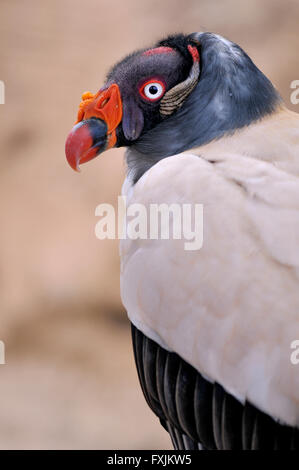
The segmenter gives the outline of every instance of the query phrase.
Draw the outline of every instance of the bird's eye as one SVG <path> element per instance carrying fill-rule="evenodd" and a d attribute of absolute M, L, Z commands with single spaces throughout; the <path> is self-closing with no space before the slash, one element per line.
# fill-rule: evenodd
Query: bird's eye
<path fill-rule="evenodd" d="M 142 97 L 150 101 L 155 101 L 161 98 L 165 92 L 165 88 L 164 84 L 160 81 L 156 80 L 153 80 L 146 82 L 139 90 Z"/>

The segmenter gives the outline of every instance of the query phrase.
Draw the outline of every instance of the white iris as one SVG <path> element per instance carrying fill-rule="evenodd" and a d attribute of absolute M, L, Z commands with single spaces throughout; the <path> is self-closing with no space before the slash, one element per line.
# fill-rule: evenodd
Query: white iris
<path fill-rule="evenodd" d="M 157 99 L 161 97 L 163 93 L 163 87 L 160 83 L 154 82 L 147 84 L 144 88 L 144 93 L 147 98 L 152 99 Z"/>

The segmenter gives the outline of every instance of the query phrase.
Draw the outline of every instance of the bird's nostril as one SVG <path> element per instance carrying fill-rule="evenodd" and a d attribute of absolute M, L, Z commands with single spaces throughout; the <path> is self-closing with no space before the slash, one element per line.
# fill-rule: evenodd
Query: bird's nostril
<path fill-rule="evenodd" d="M 109 102 L 109 98 L 107 98 L 105 99 L 99 103 L 98 107 L 99 109 L 103 109 L 108 102 Z"/>

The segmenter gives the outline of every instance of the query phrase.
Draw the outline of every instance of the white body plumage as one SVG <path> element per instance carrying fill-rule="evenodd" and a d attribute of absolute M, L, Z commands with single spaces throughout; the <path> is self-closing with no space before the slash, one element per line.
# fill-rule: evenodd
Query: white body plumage
<path fill-rule="evenodd" d="M 204 241 L 202 249 L 197 251 L 184 251 L 184 240 L 121 240 L 121 287 L 123 303 L 133 324 L 145 334 L 165 348 L 178 354 L 211 381 L 216 381 L 241 401 L 247 399 L 258 408 L 282 422 L 294 426 L 299 426 L 299 367 L 291 363 L 291 342 L 299 338 L 299 116 L 281 107 L 279 111 L 228 136 L 191 151 L 163 159 L 149 169 L 133 187 L 128 179 L 123 186 L 128 203 L 142 203 L 147 207 L 152 203 L 201 203 L 204 207 Z"/>

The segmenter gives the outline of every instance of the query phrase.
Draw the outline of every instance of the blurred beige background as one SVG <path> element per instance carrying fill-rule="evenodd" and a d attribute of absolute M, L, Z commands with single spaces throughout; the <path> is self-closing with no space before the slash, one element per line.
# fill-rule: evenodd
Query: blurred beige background
<path fill-rule="evenodd" d="M 67 0 L 0 0 L 0 78 L 6 84 L 6 105 L 0 105 L 0 151 L 1 162 L 0 185 L 0 339 L 6 343 L 6 366 L 0 366 L 0 449 L 94 448 L 121 449 L 171 448 L 168 436 L 148 409 L 139 387 L 133 361 L 129 325 L 119 297 L 119 266 L 117 241 L 98 241 L 94 234 L 96 206 L 102 202 L 115 203 L 124 175 L 123 150 L 112 150 L 82 168 L 81 174 L 77 174 L 68 167 L 64 155 L 65 138 L 73 124 L 82 92 L 88 90 L 95 92 L 101 85 L 109 67 L 133 49 L 149 45 L 166 34 L 176 32 L 215 31 L 240 44 L 276 85 L 289 106 L 290 82 L 299 78 L 299 0 L 153 0 L 149 1 Z"/>

